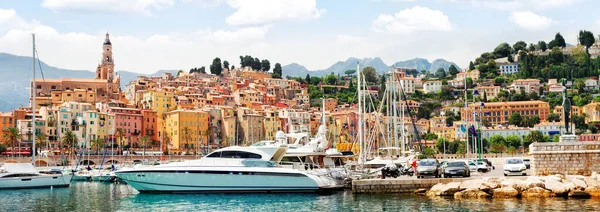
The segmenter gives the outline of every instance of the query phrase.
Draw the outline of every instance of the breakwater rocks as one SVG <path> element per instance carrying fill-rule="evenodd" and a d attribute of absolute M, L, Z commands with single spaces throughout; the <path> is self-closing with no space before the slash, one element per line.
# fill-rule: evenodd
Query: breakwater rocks
<path fill-rule="evenodd" d="M 590 176 L 570 175 L 532 176 L 528 177 L 506 178 L 488 178 L 472 179 L 461 182 L 439 183 L 430 188 L 425 194 L 428 196 L 452 196 L 455 198 L 532 198 L 558 197 L 585 198 L 595 197 L 600 198 L 600 175 L 594 173 Z M 418 194 L 424 191 L 419 191 Z"/>

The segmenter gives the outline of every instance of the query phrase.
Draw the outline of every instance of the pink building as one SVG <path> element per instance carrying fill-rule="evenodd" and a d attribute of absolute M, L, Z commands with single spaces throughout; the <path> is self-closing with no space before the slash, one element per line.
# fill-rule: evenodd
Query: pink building
<path fill-rule="evenodd" d="M 133 147 L 137 146 L 137 142 L 141 134 L 142 129 L 142 125 L 143 115 L 139 109 L 125 108 L 111 107 L 108 112 L 115 115 L 115 134 L 118 134 L 118 130 L 121 129 L 124 136 L 121 138 L 116 137 L 120 146 L 128 146 Z"/>

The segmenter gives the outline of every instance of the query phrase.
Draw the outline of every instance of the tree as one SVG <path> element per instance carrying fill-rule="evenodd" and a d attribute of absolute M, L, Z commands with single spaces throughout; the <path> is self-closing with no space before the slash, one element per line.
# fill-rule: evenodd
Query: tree
<path fill-rule="evenodd" d="M 531 131 L 531 132 L 527 137 L 529 142 L 544 142 L 544 138 L 543 134 L 539 131 L 537 130 L 533 130 L 535 131 Z"/>
<path fill-rule="evenodd" d="M 441 67 L 437 69 L 435 73 L 435 76 L 439 78 L 445 78 L 446 76 L 446 72 L 443 67 Z"/>
<path fill-rule="evenodd" d="M 466 80 L 466 86 L 467 88 L 471 88 L 473 84 L 474 83 L 472 78 L 471 77 L 467 77 Z"/>
<path fill-rule="evenodd" d="M 450 75 L 455 76 L 460 72 L 456 67 L 457 66 L 451 65 L 448 69 L 448 71 Z"/>
<path fill-rule="evenodd" d="M 229 70 L 229 65 L 230 65 L 228 61 L 223 61 L 223 66 L 224 68 Z"/>
<path fill-rule="evenodd" d="M 508 135 L 506 138 L 506 142 L 507 146 L 517 148 L 521 146 L 521 139 L 516 135 Z"/>
<path fill-rule="evenodd" d="M 222 70 L 222 66 L 220 58 L 216 57 L 213 61 L 211 65 L 210 66 L 210 70 L 211 74 L 217 75 L 221 75 Z"/>
<path fill-rule="evenodd" d="M 146 135 L 144 136 L 141 138 L 140 137 L 140 142 L 141 142 L 143 146 L 142 145 L 143 149 L 143 154 L 145 157 L 145 150 L 148 142 L 152 141 L 151 140 L 149 136 Z"/>
<path fill-rule="evenodd" d="M 556 47 L 562 47 L 562 48 L 566 47 L 566 43 L 564 38 L 563 37 L 560 33 L 557 33 L 555 36 L 554 42 L 555 40 Z"/>
<path fill-rule="evenodd" d="M 584 30 L 580 30 L 579 33 L 578 39 L 580 44 L 586 47 L 586 51 L 589 55 L 588 49 L 594 44 L 595 40 L 595 38 L 592 32 Z"/>
<path fill-rule="evenodd" d="M 593 123 L 589 123 L 588 126 L 587 130 L 588 130 L 592 133 L 594 133 L 592 134 L 598 133 L 598 127 Z"/>
<path fill-rule="evenodd" d="M 425 147 L 423 151 L 426 157 L 429 158 L 434 158 L 435 154 L 435 150 L 429 147 Z"/>
<path fill-rule="evenodd" d="M 177 73 L 177 76 L 180 76 L 183 72 L 183 70 L 179 70 Z"/>
<path fill-rule="evenodd" d="M 337 77 L 332 73 L 324 77 L 324 81 L 329 85 L 336 85 L 337 81 Z"/>
<path fill-rule="evenodd" d="M 115 133 L 114 137 L 115 136 L 117 140 L 117 142 L 122 149 L 123 147 L 123 140 L 125 137 L 125 133 L 123 129 L 124 128 L 117 128 L 115 132 Z"/>
<path fill-rule="evenodd" d="M 261 61 L 261 70 L 264 72 L 268 72 L 270 69 L 270 64 L 269 60 L 268 60 L 265 59 Z"/>
<path fill-rule="evenodd" d="M 364 76 L 367 83 L 377 83 L 378 77 L 375 68 L 374 68 L 370 66 L 366 66 L 361 72 L 362 76 Z"/>
<path fill-rule="evenodd" d="M 10 127 L 6 129 L 3 134 L 5 140 L 6 140 L 11 143 L 10 144 L 13 151 L 14 153 L 14 148 L 16 147 L 16 143 L 21 139 L 21 134 L 19 130 L 16 128 L 14 127 Z"/>
<path fill-rule="evenodd" d="M 547 121 L 550 122 L 556 122 L 560 121 L 560 116 L 559 114 L 551 113 L 547 116 Z"/>
<path fill-rule="evenodd" d="M 206 74 L 205 66 L 203 66 L 198 69 L 200 73 Z"/>
<path fill-rule="evenodd" d="M 449 151 L 449 146 L 450 142 L 445 138 L 438 138 L 436 142 L 436 148 L 439 153 L 444 153 L 444 147 L 445 149 L 447 154 Z"/>
<path fill-rule="evenodd" d="M 514 62 L 514 58 L 513 58 L 512 54 L 509 54 L 507 59 L 509 63 L 513 63 Z"/>
<path fill-rule="evenodd" d="M 306 83 L 309 84 L 310 84 L 311 80 L 311 78 L 309 74 L 307 74 L 305 78 Z M 276 66 L 277 68 L 277 63 Z"/>
<path fill-rule="evenodd" d="M 235 66 L 233 65 L 232 65 L 230 70 L 235 70 Z"/>
<path fill-rule="evenodd" d="M 500 153 L 502 157 L 502 153 L 504 153 L 508 150 L 507 149 L 506 145 L 505 145 L 501 143 L 492 143 L 490 150 L 491 153 Z"/>
<path fill-rule="evenodd" d="M 41 133 L 36 134 L 36 145 L 37 149 L 42 149 L 43 146 L 47 146 L 46 145 L 48 142 L 47 137 L 45 133 L 41 132 Z M 34 151 L 38 152 L 37 150 Z"/>
<path fill-rule="evenodd" d="M 321 78 L 320 77 L 312 76 L 310 80 L 310 84 L 312 85 L 316 85 L 315 86 L 319 84 L 321 82 Z"/>
<path fill-rule="evenodd" d="M 76 136 L 71 130 L 67 130 L 62 138 L 62 145 L 63 145 L 67 146 L 69 150 L 68 152 L 71 154 L 72 153 L 72 149 L 71 149 L 78 141 L 77 137 Z M 62 146 L 60 147 L 63 148 Z"/>
<path fill-rule="evenodd" d="M 521 116 L 518 112 L 514 112 L 509 118 L 509 124 L 512 125 L 521 126 L 522 121 L 523 123 L 523 118 Z"/>
<path fill-rule="evenodd" d="M 523 41 L 517 41 L 513 46 L 514 53 L 517 53 L 522 50 L 526 50 L 527 44 Z"/>
<path fill-rule="evenodd" d="M 357 72 L 355 71 L 357 70 L 346 70 L 344 73 L 349 77 L 350 77 Z"/>
<path fill-rule="evenodd" d="M 547 49 L 548 48 L 545 41 L 539 41 L 538 44 L 538 48 L 543 52 L 545 52 Z"/>
<path fill-rule="evenodd" d="M 469 70 L 474 70 L 475 69 L 475 65 L 474 65 L 473 61 L 470 61 L 469 66 Z"/>
<path fill-rule="evenodd" d="M 536 50 L 536 48 L 534 44 L 532 42 L 529 46 L 529 50 L 528 48 L 529 52 L 535 52 Z"/>
<path fill-rule="evenodd" d="M 456 149 L 455 154 L 457 154 L 463 156 L 465 155 L 467 151 L 466 146 L 466 142 L 464 141 L 456 140 L 453 142 Z"/>
<path fill-rule="evenodd" d="M 556 133 L 553 137 L 552 142 L 560 142 L 560 136 L 557 134 Z"/>
<path fill-rule="evenodd" d="M 91 147 L 96 149 L 96 154 L 100 153 L 99 152 L 99 150 L 103 145 L 103 141 L 102 139 L 98 137 L 99 138 L 95 138 L 97 139 L 92 140 Z"/>
<path fill-rule="evenodd" d="M 273 73 L 272 77 L 275 78 L 281 79 L 282 77 L 282 68 L 280 63 L 276 63 L 274 69 L 273 68 Z M 307 73 L 307 78 L 311 77 L 308 74 Z M 308 79 L 307 81 L 309 81 Z"/>
<path fill-rule="evenodd" d="M 252 69 L 256 71 L 261 71 L 262 69 L 262 64 L 260 59 L 258 58 L 254 58 L 253 62 L 251 64 Z"/>
<path fill-rule="evenodd" d="M 510 146 L 509 148 L 508 146 L 508 153 L 512 155 L 513 156 L 516 154 L 517 150 L 514 146 Z"/>
<path fill-rule="evenodd" d="M 512 48 L 511 47 L 508 43 L 505 42 L 500 44 L 494 49 L 493 54 L 496 58 L 501 58 L 506 57 L 512 52 Z M 490 59 L 495 59 L 493 58 L 487 58 Z"/>

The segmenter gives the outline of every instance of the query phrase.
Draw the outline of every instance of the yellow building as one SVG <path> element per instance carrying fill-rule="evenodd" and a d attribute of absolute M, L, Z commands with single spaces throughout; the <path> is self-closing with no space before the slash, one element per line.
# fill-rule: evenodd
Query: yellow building
<path fill-rule="evenodd" d="M 238 126 L 237 119 L 237 117 L 235 111 L 232 107 L 228 107 L 224 106 L 226 107 L 221 107 L 221 116 L 222 120 L 221 129 L 221 136 L 222 144 L 226 146 L 230 146 L 237 145 L 236 140 L 236 130 Z"/>
<path fill-rule="evenodd" d="M 492 99 L 498 98 L 497 97 L 500 92 L 501 87 L 499 86 L 479 86 L 476 88 L 479 92 L 479 93 L 483 99 L 484 93 L 487 98 L 488 101 Z"/>
<path fill-rule="evenodd" d="M 577 106 L 571 106 L 571 117 L 577 115 L 581 115 L 582 109 L 583 107 L 581 108 Z M 558 114 L 560 117 L 561 122 L 563 119 L 563 110 L 562 106 L 555 106 L 554 110 L 553 111 L 554 114 Z M 587 119 L 586 122 L 587 124 Z M 590 109 L 589 107 L 588 109 Z"/>
<path fill-rule="evenodd" d="M 260 112 L 263 118 L 263 124 L 265 139 L 270 140 L 274 140 L 276 132 L 281 130 L 281 122 L 279 118 L 278 112 L 273 110 L 265 110 L 267 111 L 262 111 Z"/>
<path fill-rule="evenodd" d="M 112 141 L 110 139 L 113 134 L 115 133 L 114 130 L 114 122 L 115 116 L 114 114 L 110 114 L 99 112 L 98 115 L 98 125 L 99 123 L 97 134 L 98 132 L 98 137 L 99 137 L 108 141 L 108 142 Z"/>
<path fill-rule="evenodd" d="M 581 107 L 581 114 L 585 115 L 585 123 L 596 122 L 600 122 L 600 103 L 594 102 L 595 103 L 590 103 Z M 561 109 L 560 112 L 562 112 L 562 108 L 559 109 Z M 574 113 L 574 110 L 571 111 Z"/>
<path fill-rule="evenodd" d="M 165 120 L 165 116 L 168 112 L 176 109 L 177 107 L 176 101 L 173 92 L 157 89 L 148 90 L 144 91 L 142 95 L 142 99 L 140 105 L 143 105 L 143 109 L 151 109 L 157 112 L 157 130 L 160 141 L 160 136 L 171 135 L 162 133 L 166 127 Z"/>
<path fill-rule="evenodd" d="M 207 138 L 206 133 L 209 126 L 209 116 L 207 111 L 197 110 L 176 110 L 166 113 L 165 124 L 166 122 L 166 134 L 170 141 L 168 147 L 170 151 L 176 152 L 196 152 L 199 144 L 200 147 L 207 146 Z"/>

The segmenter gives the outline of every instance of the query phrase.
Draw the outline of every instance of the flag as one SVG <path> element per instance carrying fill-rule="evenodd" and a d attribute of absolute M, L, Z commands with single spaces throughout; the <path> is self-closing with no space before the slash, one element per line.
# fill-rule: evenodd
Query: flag
<path fill-rule="evenodd" d="M 477 137 L 478 135 L 477 131 L 474 126 L 475 125 L 471 125 L 470 129 L 469 127 L 469 131 L 473 136 Z"/>
<path fill-rule="evenodd" d="M 463 125 L 460 126 L 462 133 L 465 133 L 466 131 L 465 126 Z"/>

